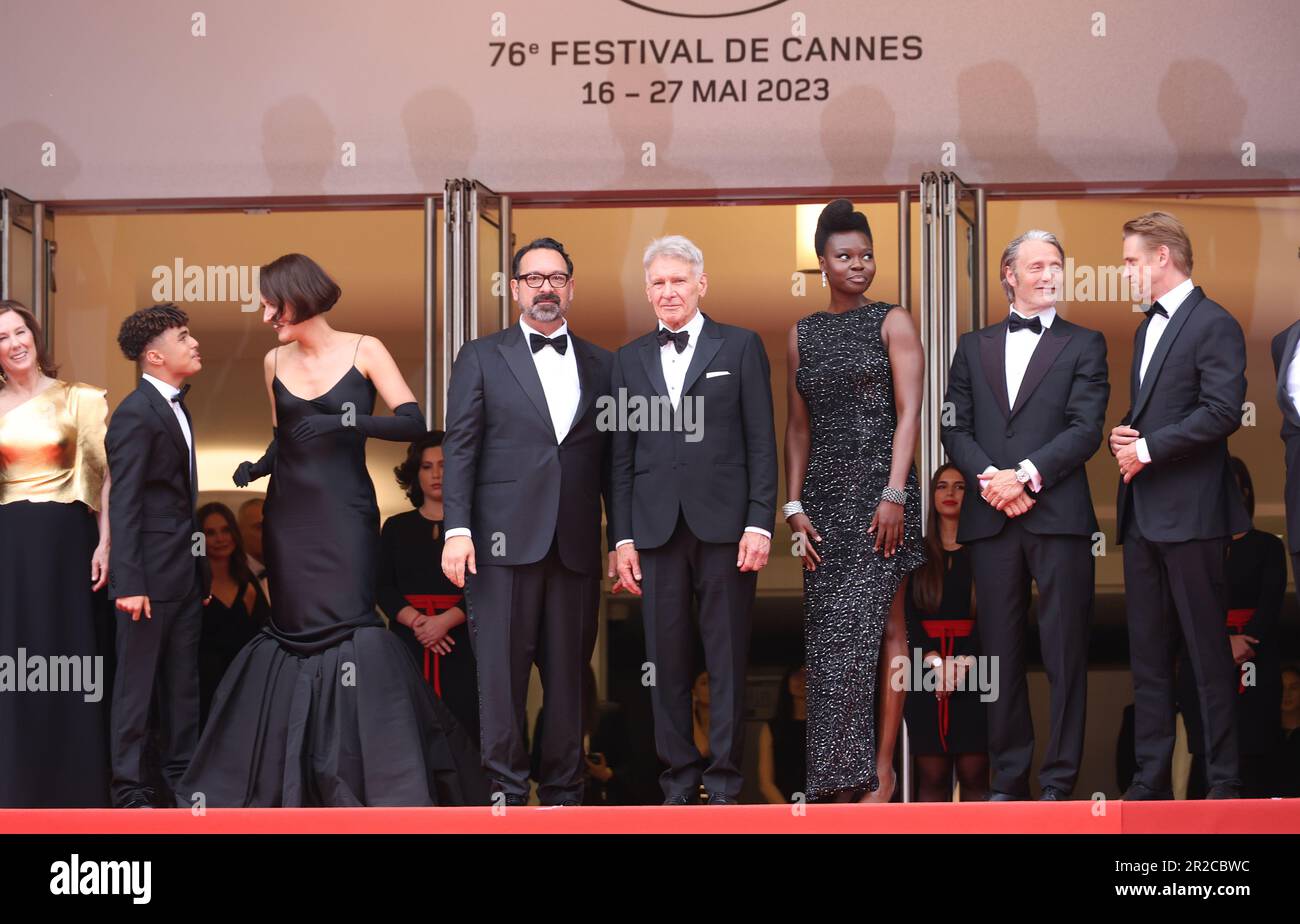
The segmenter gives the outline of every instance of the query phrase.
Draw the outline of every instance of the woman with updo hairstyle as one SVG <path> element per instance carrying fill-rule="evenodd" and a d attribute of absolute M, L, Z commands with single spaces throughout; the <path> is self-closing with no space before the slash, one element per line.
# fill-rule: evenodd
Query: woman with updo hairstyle
<path fill-rule="evenodd" d="M 827 307 L 796 322 L 788 337 L 788 414 L 785 455 L 789 501 L 783 509 L 804 564 L 807 713 L 807 787 L 809 800 L 889 802 L 896 790 L 895 747 L 903 710 L 904 689 L 887 681 L 907 652 L 904 604 L 908 575 L 926 560 L 921 534 L 921 494 L 913 462 L 919 437 L 925 360 L 916 328 L 907 309 L 866 297 L 875 273 L 872 235 L 867 219 L 845 199 L 834 200 L 821 212 L 814 240 L 828 296 Z"/>
<path fill-rule="evenodd" d="M 389 517 L 382 527 L 377 599 L 389 621 L 389 629 L 404 642 L 426 682 L 466 730 L 472 742 L 479 742 L 479 709 L 476 662 L 472 648 L 463 593 L 443 573 L 441 565 L 444 544 L 443 505 L 443 430 L 430 431 L 411 443 L 403 462 L 393 472 L 414 509 Z"/>
<path fill-rule="evenodd" d="M 108 518 L 109 483 L 105 443 L 108 409 L 103 388 L 57 378 L 39 323 L 29 309 L 15 300 L 0 300 L 0 657 L 11 659 L 18 677 L 12 686 L 0 689 L 0 808 L 50 808 L 103 807 L 109 804 L 108 708 L 112 691 L 108 667 L 113 662 L 112 613 L 102 589 L 107 585 L 110 541 Z M 55 676 L 56 663 L 76 666 L 63 677 L 80 683 L 72 690 Z"/>

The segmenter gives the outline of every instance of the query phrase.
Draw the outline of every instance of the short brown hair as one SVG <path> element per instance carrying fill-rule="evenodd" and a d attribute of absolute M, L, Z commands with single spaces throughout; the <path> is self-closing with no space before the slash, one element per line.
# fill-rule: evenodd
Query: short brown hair
<path fill-rule="evenodd" d="M 1169 249 L 1171 259 L 1175 267 L 1185 275 L 1191 276 L 1193 261 L 1192 246 L 1184 226 L 1174 215 L 1161 211 L 1152 211 L 1130 220 L 1123 225 L 1123 233 L 1125 237 L 1136 234 L 1142 236 L 1149 250 L 1154 250 L 1163 245 Z"/>
<path fill-rule="evenodd" d="M 189 321 L 187 313 L 172 303 L 163 303 L 140 309 L 123 320 L 117 338 L 119 346 L 126 358 L 137 363 L 152 341 L 167 330 L 186 327 Z"/>
<path fill-rule="evenodd" d="M 286 303 L 293 306 L 292 323 L 298 323 L 330 310 L 341 296 L 341 289 L 329 275 L 311 258 L 299 253 L 289 253 L 260 268 L 260 288 L 262 296 L 277 308 L 274 318 L 278 321 L 283 317 Z"/>
<path fill-rule="evenodd" d="M 0 301 L 0 315 L 10 312 L 17 313 L 31 332 L 35 343 L 38 369 L 45 375 L 52 377 L 57 375 L 58 368 L 50 359 L 42 330 L 32 311 L 19 301 L 6 299 Z M 5 380 L 4 375 L 0 374 L 0 388 L 4 388 Z"/>

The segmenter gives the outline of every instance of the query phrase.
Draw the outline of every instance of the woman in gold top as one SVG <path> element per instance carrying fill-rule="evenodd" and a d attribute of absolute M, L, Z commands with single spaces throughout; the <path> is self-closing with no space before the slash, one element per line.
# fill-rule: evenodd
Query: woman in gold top
<path fill-rule="evenodd" d="M 38 324 L 29 310 L 16 301 L 0 300 L 0 525 L 0 807 L 79 807 L 108 805 L 107 710 L 112 691 L 105 668 L 112 652 L 99 642 L 100 623 L 111 618 L 103 591 L 108 575 L 108 481 L 104 444 L 107 410 L 104 389 L 55 379 Z"/>

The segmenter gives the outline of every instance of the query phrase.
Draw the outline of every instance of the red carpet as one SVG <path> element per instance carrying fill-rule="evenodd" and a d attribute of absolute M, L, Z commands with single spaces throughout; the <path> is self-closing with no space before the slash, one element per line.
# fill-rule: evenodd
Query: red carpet
<path fill-rule="evenodd" d="M 1300 799 L 1217 802 L 1144 802 L 990 803 L 864 806 L 812 805 L 796 814 L 794 807 L 769 805 L 726 807 L 651 807 L 509 808 L 496 815 L 491 808 L 239 809 L 213 809 L 199 817 L 186 810 L 0 810 L 0 834 L 221 834 L 244 833 L 337 834 L 341 833 L 402 834 L 452 833 L 567 834 L 598 833 L 725 834 L 930 833 L 1178 834 L 1211 833 L 1300 833 Z"/>

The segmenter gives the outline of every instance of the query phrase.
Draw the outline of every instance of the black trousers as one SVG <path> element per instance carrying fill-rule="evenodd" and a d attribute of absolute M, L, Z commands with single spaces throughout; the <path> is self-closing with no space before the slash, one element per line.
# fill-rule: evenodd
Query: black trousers
<path fill-rule="evenodd" d="M 478 677 L 482 760 L 494 792 L 525 799 L 529 793 L 530 758 L 526 744 L 527 732 L 526 703 L 531 669 L 535 662 L 542 678 L 547 727 L 542 744 L 538 796 L 543 805 L 581 800 L 585 789 L 584 720 L 589 704 L 585 702 L 585 678 L 595 646 L 598 624 L 599 574 L 583 575 L 564 567 L 554 540 L 548 554 L 539 562 L 514 567 L 478 563 L 478 575 L 467 575 L 466 596 Z"/>
<path fill-rule="evenodd" d="M 114 805 L 121 806 L 139 797 L 151 801 L 156 797 L 146 779 L 145 755 L 151 705 L 155 697 L 159 723 L 162 779 L 175 791 L 188 766 L 198 740 L 200 720 L 198 653 L 202 622 L 202 604 L 197 591 L 184 601 L 151 601 L 152 618 L 135 620 L 123 613 L 116 611 L 116 670 L 111 711 L 112 795 Z"/>
<path fill-rule="evenodd" d="M 1029 532 L 1017 519 L 1011 519 L 997 536 L 968 543 L 975 580 L 979 631 L 983 656 L 996 659 L 999 689 L 988 707 L 988 738 L 992 791 L 1027 799 L 1035 743 L 1026 676 L 1027 627 L 1031 598 L 1031 580 L 1038 586 L 1038 623 L 1042 658 L 1050 688 L 1050 731 L 1038 777 L 1040 787 L 1050 786 L 1067 794 L 1072 793 L 1081 763 L 1085 732 L 1088 638 L 1093 606 L 1095 565 L 1089 537 L 1069 535 L 1040 535 Z"/>
<path fill-rule="evenodd" d="M 1138 765 L 1133 782 L 1157 794 L 1171 791 L 1171 765 L 1176 725 L 1176 661 L 1180 633 L 1187 646 L 1202 712 L 1207 785 L 1240 785 L 1236 703 L 1238 672 L 1224 628 L 1227 599 L 1224 565 L 1228 538 L 1157 543 L 1143 537 L 1132 514 L 1126 514 L 1124 546 L 1124 572 L 1135 710 L 1135 754 Z"/>
<path fill-rule="evenodd" d="M 702 781 L 707 791 L 738 798 L 742 781 L 745 682 L 757 572 L 740 572 L 737 566 L 738 543 L 705 543 L 696 538 L 681 515 L 669 541 L 658 548 L 640 551 L 647 656 L 653 668 L 652 700 L 657 754 L 668 766 L 659 779 L 666 797 L 695 793 Z M 699 628 L 709 680 L 709 759 L 703 758 L 695 744 L 692 705 L 695 639 L 691 613 L 692 596 L 698 602 Z"/>

